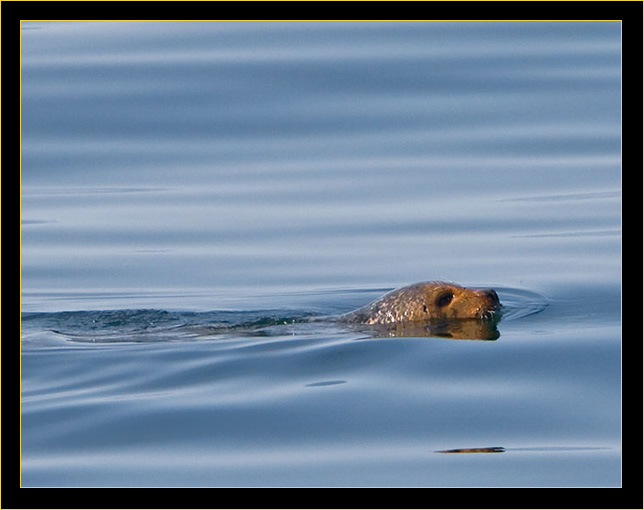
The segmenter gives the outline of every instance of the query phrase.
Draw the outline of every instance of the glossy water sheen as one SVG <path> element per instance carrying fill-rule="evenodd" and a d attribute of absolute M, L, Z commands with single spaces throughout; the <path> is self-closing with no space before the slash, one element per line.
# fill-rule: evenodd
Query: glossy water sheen
<path fill-rule="evenodd" d="M 621 255 L 620 250 L 620 26 L 618 22 L 432 22 L 30 22 L 22 30 L 21 290 L 22 324 L 21 482 L 25 486 L 147 485 L 270 486 L 614 486 L 620 484 Z M 328 321 L 305 322 L 302 317 L 338 314 L 363 305 L 391 288 L 433 278 L 496 288 L 506 309 L 495 341 L 416 337 L 378 337 Z"/>

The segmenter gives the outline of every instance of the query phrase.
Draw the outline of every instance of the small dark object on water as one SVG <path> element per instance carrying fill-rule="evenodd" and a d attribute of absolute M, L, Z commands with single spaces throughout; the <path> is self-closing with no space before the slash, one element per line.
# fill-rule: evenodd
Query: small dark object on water
<path fill-rule="evenodd" d="M 501 447 L 484 447 L 480 448 L 463 448 L 457 449 L 441 450 L 435 452 L 437 453 L 455 454 L 460 453 L 501 453 L 505 452 L 505 448 Z"/>

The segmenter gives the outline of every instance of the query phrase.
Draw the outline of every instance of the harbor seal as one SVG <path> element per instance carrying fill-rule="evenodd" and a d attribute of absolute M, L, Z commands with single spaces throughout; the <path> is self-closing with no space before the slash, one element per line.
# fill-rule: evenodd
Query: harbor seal
<path fill-rule="evenodd" d="M 493 289 L 474 289 L 466 288 L 456 284 L 436 281 L 418 283 L 391 291 L 375 301 L 359 309 L 340 316 L 338 321 L 351 324 L 384 325 L 417 324 L 425 322 L 441 323 L 464 319 L 491 320 L 499 319 L 501 303 L 497 294 Z"/>

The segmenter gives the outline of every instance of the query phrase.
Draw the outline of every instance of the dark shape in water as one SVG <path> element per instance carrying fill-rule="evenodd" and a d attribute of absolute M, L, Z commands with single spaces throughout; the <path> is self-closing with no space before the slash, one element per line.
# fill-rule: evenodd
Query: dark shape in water
<path fill-rule="evenodd" d="M 437 453 L 455 454 L 462 453 L 502 453 L 506 451 L 506 449 L 502 447 L 483 447 L 479 448 L 461 448 L 457 449 L 439 450 L 435 452 Z"/>

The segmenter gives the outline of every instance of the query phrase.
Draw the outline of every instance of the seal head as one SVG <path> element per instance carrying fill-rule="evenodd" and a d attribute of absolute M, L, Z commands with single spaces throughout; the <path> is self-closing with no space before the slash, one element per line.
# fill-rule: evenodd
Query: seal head
<path fill-rule="evenodd" d="M 463 319 L 492 320 L 498 319 L 500 312 L 500 303 L 497 293 L 491 289 L 471 289 L 451 283 L 433 281 L 418 283 L 389 292 L 377 300 L 353 312 L 343 315 L 340 320 L 347 323 L 376 325 L 381 324 L 398 324 L 432 322 L 446 322 Z"/>

